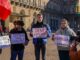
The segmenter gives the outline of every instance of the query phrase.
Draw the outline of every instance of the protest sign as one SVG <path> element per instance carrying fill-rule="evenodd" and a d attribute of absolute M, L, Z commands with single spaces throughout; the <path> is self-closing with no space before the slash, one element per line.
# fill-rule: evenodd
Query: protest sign
<path fill-rule="evenodd" d="M 9 47 L 10 45 L 10 39 L 8 35 L 6 36 L 0 36 L 0 48 Z"/>
<path fill-rule="evenodd" d="M 25 41 L 25 34 L 21 33 L 17 33 L 15 34 L 11 34 L 11 44 L 22 44 L 23 43 L 24 45 Z"/>
<path fill-rule="evenodd" d="M 58 46 L 68 47 L 69 46 L 69 42 L 70 38 L 69 36 L 60 35 L 56 35 L 54 36 L 55 42 Z"/>
<path fill-rule="evenodd" d="M 32 32 L 33 30 L 33 37 L 36 38 L 43 38 L 47 37 L 47 29 L 45 28 L 33 28 Z"/>

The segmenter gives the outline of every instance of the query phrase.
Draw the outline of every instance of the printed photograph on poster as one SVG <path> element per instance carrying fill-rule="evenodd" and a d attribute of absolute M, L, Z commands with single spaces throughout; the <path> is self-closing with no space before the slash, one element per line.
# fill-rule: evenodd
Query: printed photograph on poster
<path fill-rule="evenodd" d="M 19 44 L 23 43 L 24 45 L 25 41 L 25 34 L 21 33 L 16 33 L 18 34 L 11 34 L 11 44 Z"/>
<path fill-rule="evenodd" d="M 56 35 L 54 36 L 55 42 L 58 46 L 62 46 L 67 47 L 69 46 L 69 42 L 70 38 L 69 36 L 61 35 Z"/>
<path fill-rule="evenodd" d="M 33 33 L 33 37 L 36 38 L 43 38 L 47 37 L 47 29 L 45 28 L 34 28 L 32 29 Z"/>

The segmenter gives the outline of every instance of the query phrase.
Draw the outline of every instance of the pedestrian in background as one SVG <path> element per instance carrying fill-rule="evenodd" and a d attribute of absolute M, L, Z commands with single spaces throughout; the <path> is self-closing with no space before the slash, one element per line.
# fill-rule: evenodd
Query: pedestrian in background
<path fill-rule="evenodd" d="M 76 36 L 76 34 L 69 26 L 69 24 L 67 20 L 66 19 L 62 19 L 60 25 L 60 29 L 54 34 L 57 35 L 62 35 L 71 37 L 72 36 Z M 67 46 L 68 47 L 61 46 L 57 46 L 59 55 L 60 60 L 70 60 L 69 52 L 69 48 L 71 47 Z"/>
<path fill-rule="evenodd" d="M 43 15 L 41 14 L 37 14 L 37 23 L 33 24 L 32 26 L 30 35 L 33 37 L 33 41 L 35 52 L 35 60 L 40 60 L 40 50 L 42 54 L 42 60 L 46 60 L 46 48 L 47 38 L 51 36 L 51 30 L 48 24 L 44 24 L 43 21 Z M 41 30 L 38 30 L 41 28 L 45 28 L 46 29 L 45 33 L 42 34 L 47 34 L 46 35 L 46 37 L 34 37 L 33 33 L 33 29 L 39 29 L 34 33 L 38 33 L 36 32 Z M 43 33 L 41 32 L 38 34 Z M 42 36 L 42 35 L 41 34 L 41 36 Z M 43 35 L 43 36 L 44 36 L 45 35 Z"/>
<path fill-rule="evenodd" d="M 11 34 L 25 34 L 25 43 L 23 44 L 24 43 L 16 44 L 11 44 L 11 56 L 10 60 L 16 60 L 17 55 L 18 56 L 18 60 L 23 60 L 24 51 L 25 45 L 26 44 L 27 45 L 29 40 L 27 36 L 27 34 L 23 27 L 24 25 L 23 21 L 14 21 L 14 27 L 10 32 L 10 37 L 11 39 Z"/>

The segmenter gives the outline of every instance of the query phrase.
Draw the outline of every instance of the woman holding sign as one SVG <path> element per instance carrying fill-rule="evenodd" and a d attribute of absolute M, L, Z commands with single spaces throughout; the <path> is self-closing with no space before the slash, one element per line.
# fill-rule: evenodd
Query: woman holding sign
<path fill-rule="evenodd" d="M 26 42 L 27 45 L 29 40 L 26 33 L 26 32 L 23 27 L 24 25 L 23 21 L 15 21 L 14 23 L 14 27 L 10 32 L 11 46 L 11 59 L 9 60 L 16 60 L 17 54 L 18 56 L 18 60 L 23 60 L 24 48 L 26 47 L 24 46 Z"/>
<path fill-rule="evenodd" d="M 35 57 L 36 59 L 34 60 L 40 60 L 40 51 L 41 49 L 42 56 L 42 60 L 46 60 L 46 48 L 47 38 L 51 36 L 51 32 L 50 27 L 46 24 L 43 23 L 43 15 L 41 14 L 37 14 L 37 23 L 32 25 L 31 32 L 31 34 L 29 34 L 33 37 L 33 41 L 35 50 Z"/>
<path fill-rule="evenodd" d="M 68 37 L 72 36 L 76 36 L 76 33 L 70 28 L 68 24 L 69 24 L 67 20 L 66 19 L 62 19 L 61 21 L 61 25 L 59 30 L 55 33 L 54 38 L 56 42 L 57 39 L 57 44 L 59 56 L 60 60 L 70 60 L 69 51 L 69 46 L 70 40 L 69 42 L 70 38 Z"/>

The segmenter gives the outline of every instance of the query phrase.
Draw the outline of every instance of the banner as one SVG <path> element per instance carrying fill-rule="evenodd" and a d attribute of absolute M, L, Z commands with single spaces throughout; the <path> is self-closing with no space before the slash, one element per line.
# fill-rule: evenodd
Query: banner
<path fill-rule="evenodd" d="M 34 28 L 32 29 L 33 33 L 33 37 L 36 38 L 43 38 L 47 37 L 47 29 L 45 28 Z"/>
<path fill-rule="evenodd" d="M 69 36 L 60 35 L 56 35 L 54 36 L 55 42 L 58 46 L 68 47 L 69 46 L 69 42 L 70 38 Z"/>
<path fill-rule="evenodd" d="M 16 33 L 18 34 L 11 34 L 11 44 L 22 44 L 23 43 L 24 45 L 25 41 L 25 34 L 21 33 Z"/>
<path fill-rule="evenodd" d="M 0 36 L 0 48 L 3 48 L 11 46 L 10 45 L 10 39 L 8 35 L 6 36 Z"/>

